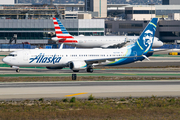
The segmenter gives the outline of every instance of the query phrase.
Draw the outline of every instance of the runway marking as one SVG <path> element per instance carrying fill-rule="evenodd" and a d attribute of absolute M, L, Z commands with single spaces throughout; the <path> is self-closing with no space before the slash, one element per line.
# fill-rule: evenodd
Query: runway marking
<path fill-rule="evenodd" d="M 89 94 L 87 93 L 77 93 L 77 94 L 65 95 L 65 97 L 70 97 L 80 95 L 85 94 Z"/>

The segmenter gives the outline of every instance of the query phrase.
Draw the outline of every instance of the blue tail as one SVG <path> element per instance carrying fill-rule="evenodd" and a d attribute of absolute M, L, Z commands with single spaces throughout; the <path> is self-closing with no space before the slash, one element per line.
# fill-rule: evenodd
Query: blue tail
<path fill-rule="evenodd" d="M 137 42 L 130 46 L 129 46 L 131 50 L 131 53 L 134 53 L 130 55 L 135 56 L 140 56 L 146 53 L 150 50 L 151 50 L 154 39 L 154 37 L 156 30 L 158 18 L 153 18 L 149 23 L 141 34 L 137 41 Z"/>
<path fill-rule="evenodd" d="M 63 34 L 69 34 L 64 26 L 58 18 L 56 18 L 57 22 L 58 22 L 59 26 L 61 29 Z"/>

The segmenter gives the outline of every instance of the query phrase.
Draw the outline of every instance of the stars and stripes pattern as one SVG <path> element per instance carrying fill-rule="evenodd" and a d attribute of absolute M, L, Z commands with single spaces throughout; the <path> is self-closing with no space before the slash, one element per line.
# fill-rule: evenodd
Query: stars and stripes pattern
<path fill-rule="evenodd" d="M 54 25 L 56 36 L 56 37 L 60 39 L 58 42 L 61 43 L 77 43 L 77 40 L 74 40 L 74 37 L 68 33 L 64 26 L 63 25 L 58 18 L 53 18 Z"/>

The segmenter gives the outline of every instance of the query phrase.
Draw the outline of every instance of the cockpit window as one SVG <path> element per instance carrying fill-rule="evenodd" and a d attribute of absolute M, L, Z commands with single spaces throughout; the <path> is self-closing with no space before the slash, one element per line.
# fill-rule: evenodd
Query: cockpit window
<path fill-rule="evenodd" d="M 10 54 L 7 56 L 11 56 L 14 57 L 18 55 L 16 54 Z"/>

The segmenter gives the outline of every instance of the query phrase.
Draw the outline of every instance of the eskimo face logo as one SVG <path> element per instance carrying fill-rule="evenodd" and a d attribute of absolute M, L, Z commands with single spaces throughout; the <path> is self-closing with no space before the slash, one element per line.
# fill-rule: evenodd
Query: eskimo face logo
<path fill-rule="evenodd" d="M 153 38 L 153 32 L 149 30 L 148 30 L 144 33 L 143 40 L 144 46 L 146 46 L 147 47 L 151 45 Z"/>

